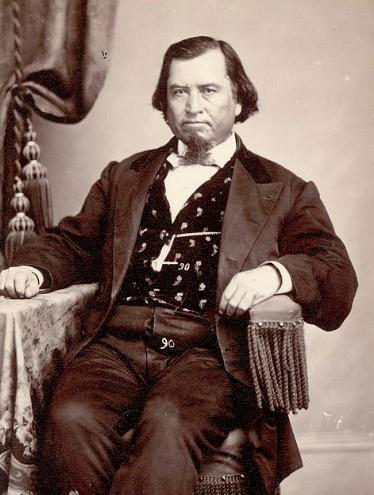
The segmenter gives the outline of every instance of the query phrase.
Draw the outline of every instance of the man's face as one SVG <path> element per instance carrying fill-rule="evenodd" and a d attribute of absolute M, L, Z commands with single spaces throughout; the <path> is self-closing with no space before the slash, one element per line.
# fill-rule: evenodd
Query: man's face
<path fill-rule="evenodd" d="M 224 141 L 231 133 L 236 116 L 241 112 L 241 105 L 236 102 L 231 82 L 227 74 L 225 59 L 220 50 L 212 49 L 201 55 L 189 60 L 173 59 L 171 63 L 167 85 L 167 99 L 168 103 L 167 122 L 175 136 L 180 139 L 188 146 L 209 149 Z"/>

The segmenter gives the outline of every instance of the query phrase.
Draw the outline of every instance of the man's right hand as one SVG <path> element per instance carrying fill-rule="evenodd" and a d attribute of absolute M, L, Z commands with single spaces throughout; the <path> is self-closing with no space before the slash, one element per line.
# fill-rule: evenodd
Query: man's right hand
<path fill-rule="evenodd" d="M 38 294 L 39 290 L 39 282 L 38 278 L 33 270 L 31 266 L 19 266 L 15 267 L 11 267 L 5 270 L 0 273 L 0 295 L 4 295 L 13 298 L 31 298 Z"/>

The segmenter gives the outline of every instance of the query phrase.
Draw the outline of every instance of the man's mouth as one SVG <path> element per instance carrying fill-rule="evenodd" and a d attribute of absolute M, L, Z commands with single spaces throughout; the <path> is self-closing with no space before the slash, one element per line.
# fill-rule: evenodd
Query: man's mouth
<path fill-rule="evenodd" d="M 192 126 L 208 126 L 210 125 L 206 122 L 200 121 L 185 121 L 184 120 L 183 125 Z"/>

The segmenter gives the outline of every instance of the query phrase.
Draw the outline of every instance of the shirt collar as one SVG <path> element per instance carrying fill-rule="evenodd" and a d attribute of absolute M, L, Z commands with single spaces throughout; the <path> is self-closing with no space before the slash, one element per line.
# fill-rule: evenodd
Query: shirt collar
<path fill-rule="evenodd" d="M 221 168 L 230 160 L 236 151 L 236 143 L 235 134 L 231 132 L 231 135 L 223 142 L 211 149 L 209 152 L 214 163 L 216 165 Z M 170 155 L 167 159 L 173 167 L 176 167 L 178 162 L 177 156 L 184 156 L 187 148 L 185 144 L 180 140 L 178 141 L 177 155 L 175 154 Z"/>

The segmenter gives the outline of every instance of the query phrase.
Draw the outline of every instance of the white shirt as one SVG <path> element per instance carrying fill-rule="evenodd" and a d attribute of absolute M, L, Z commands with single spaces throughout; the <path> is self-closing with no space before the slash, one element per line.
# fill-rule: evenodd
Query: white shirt
<path fill-rule="evenodd" d="M 199 187 L 210 178 L 231 159 L 236 150 L 236 144 L 235 135 L 231 134 L 227 140 L 208 151 L 214 165 L 189 164 L 185 166 L 179 166 L 178 160 L 178 156 L 184 156 L 186 152 L 186 146 L 182 141 L 178 140 L 178 154 L 173 153 L 166 159 L 172 166 L 165 179 L 165 191 L 170 207 L 172 221 L 174 221 L 177 215 L 191 194 Z"/>

